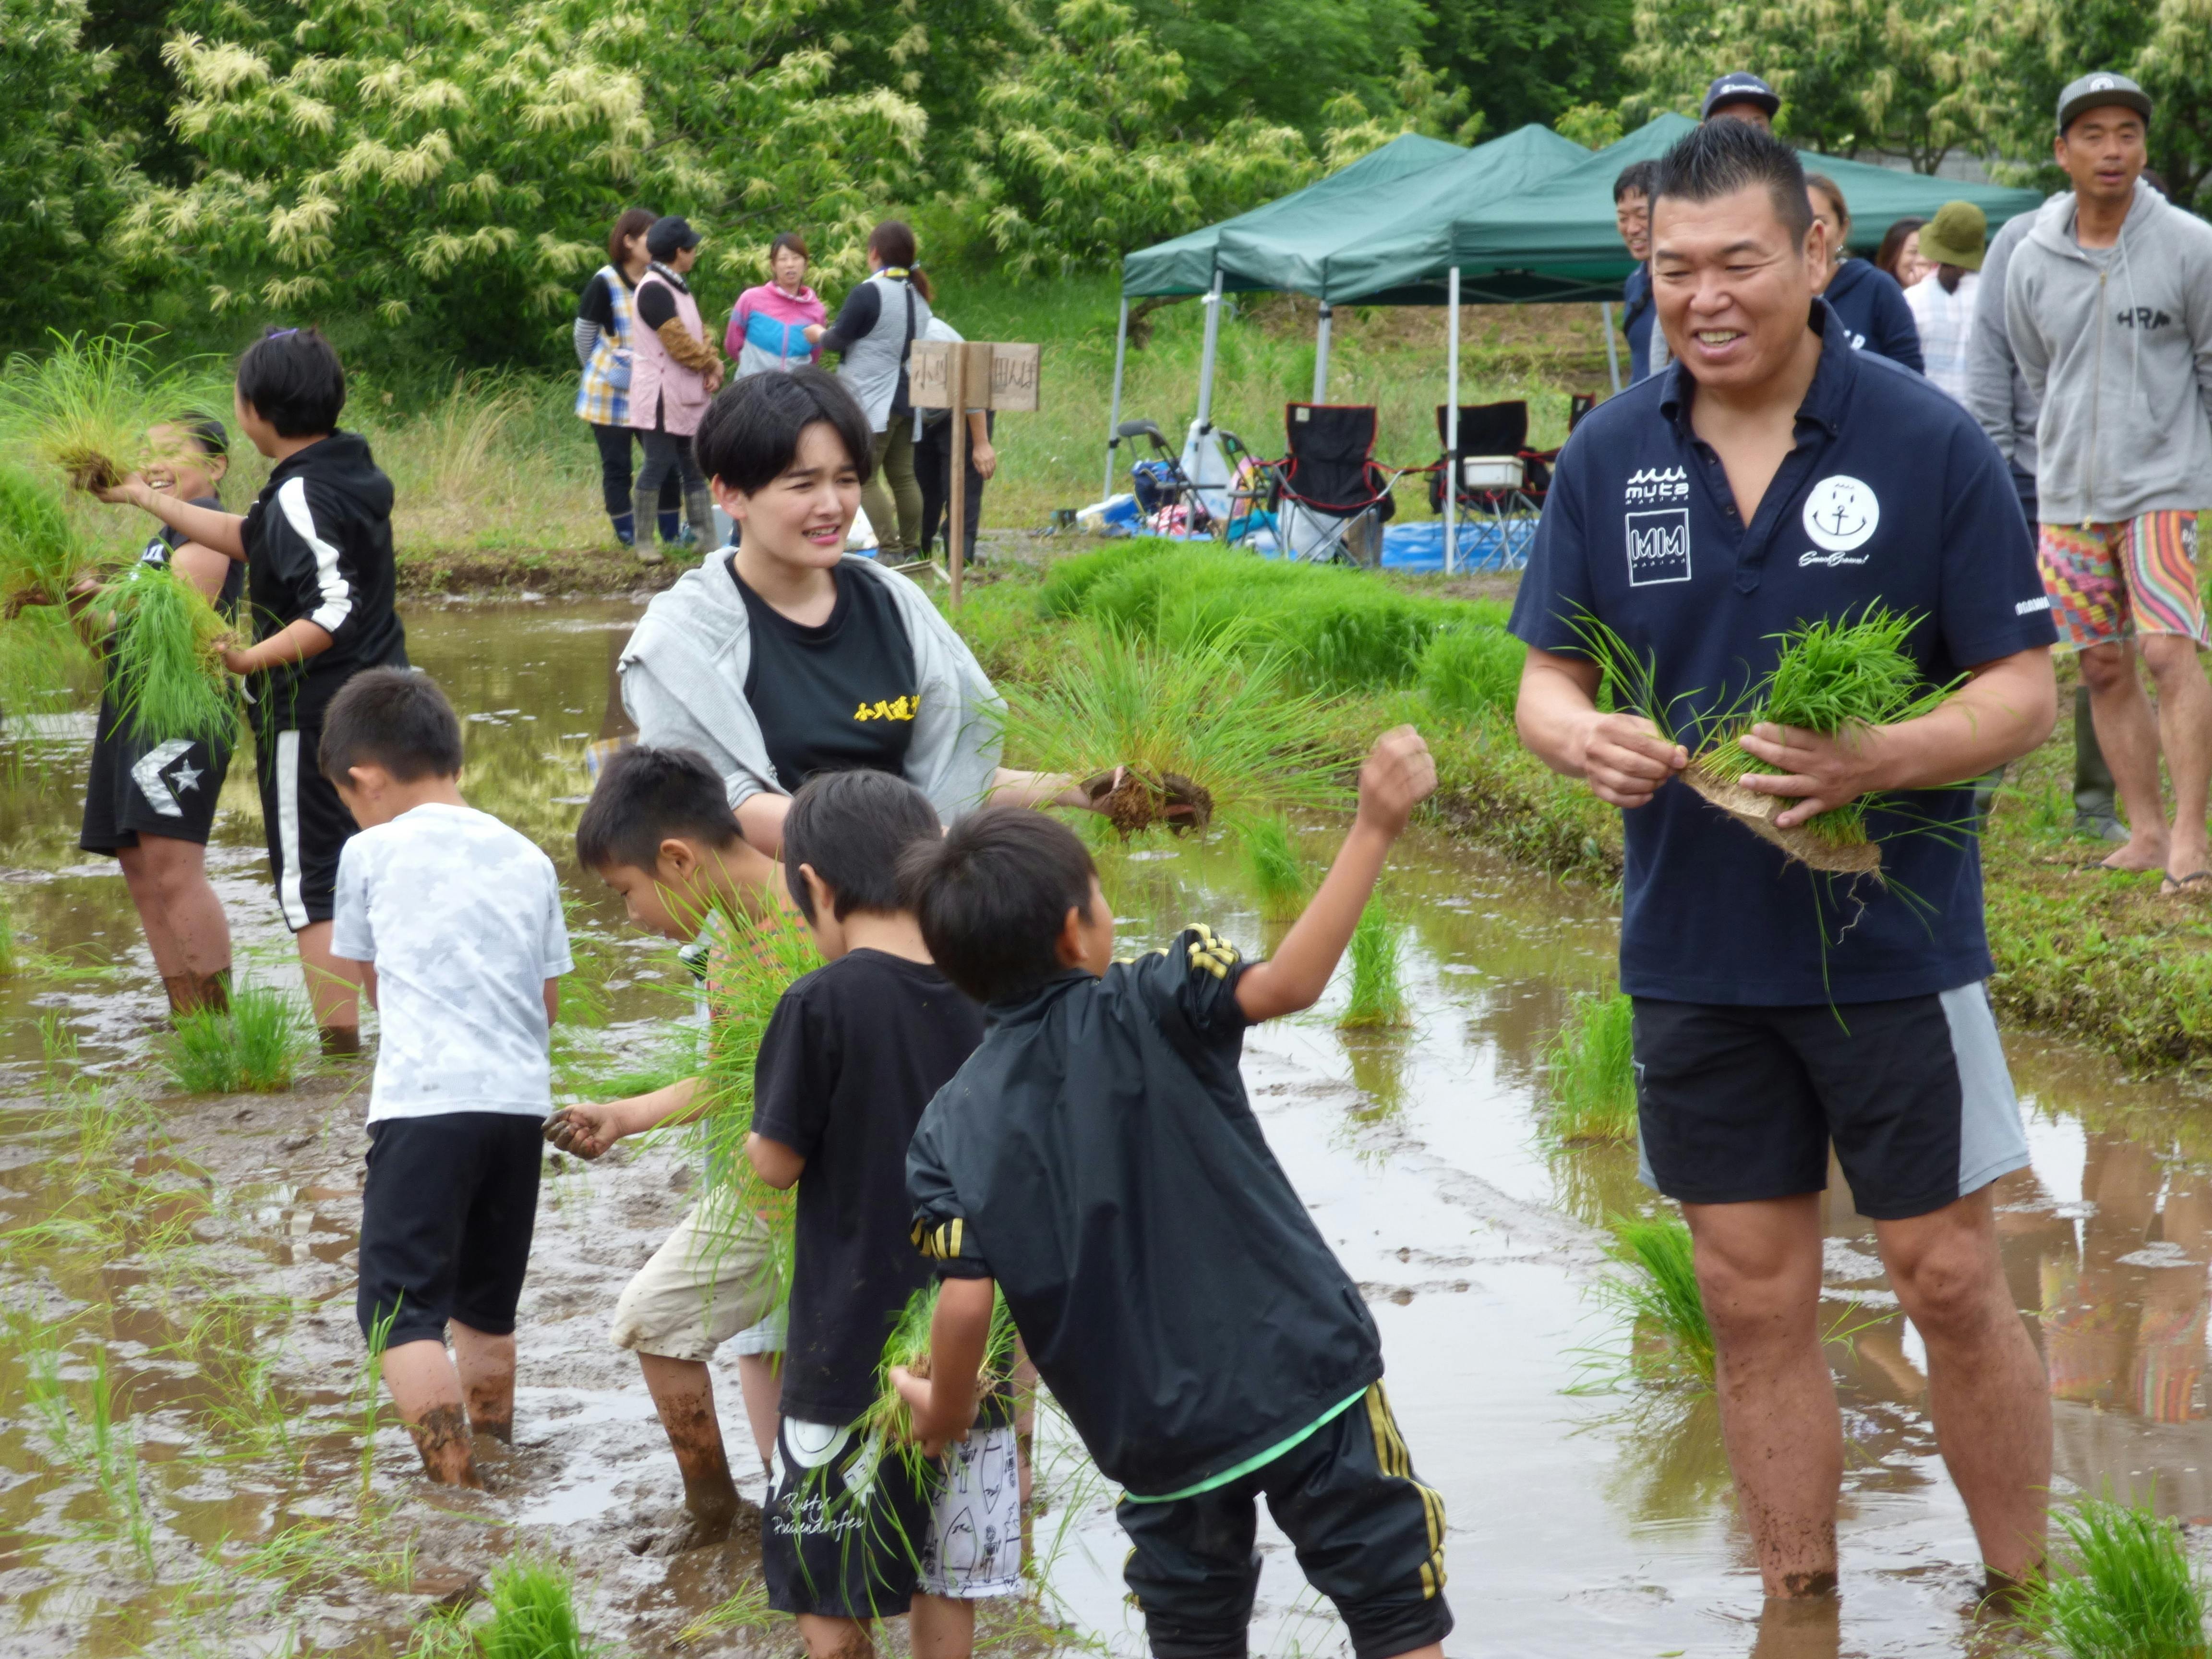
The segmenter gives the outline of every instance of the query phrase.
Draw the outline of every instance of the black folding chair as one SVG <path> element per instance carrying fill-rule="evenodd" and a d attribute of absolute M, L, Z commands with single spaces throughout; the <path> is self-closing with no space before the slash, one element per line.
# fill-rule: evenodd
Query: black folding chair
<path fill-rule="evenodd" d="M 1372 459 L 1378 427 L 1375 406 L 1290 403 L 1285 406 L 1287 457 L 1275 467 L 1279 540 L 1291 557 L 1318 562 L 1379 563 L 1382 526 L 1395 514 L 1392 488 L 1407 469 L 1388 467 Z"/>
<path fill-rule="evenodd" d="M 1438 440 L 1444 452 L 1430 480 L 1430 502 L 1440 515 L 1443 510 L 1445 478 L 1450 479 L 1470 533 L 1462 538 L 1462 557 L 1469 568 L 1513 568 L 1524 563 L 1550 479 L 1550 464 L 1558 452 L 1537 452 L 1528 448 L 1528 410 L 1525 400 L 1460 406 L 1456 447 L 1451 441 L 1448 405 L 1436 407 Z"/>

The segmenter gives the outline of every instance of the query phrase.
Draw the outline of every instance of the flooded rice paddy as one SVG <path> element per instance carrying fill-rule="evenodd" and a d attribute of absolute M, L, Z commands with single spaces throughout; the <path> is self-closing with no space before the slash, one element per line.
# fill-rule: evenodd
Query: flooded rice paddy
<path fill-rule="evenodd" d="M 470 1595 L 489 1565 L 519 1549 L 557 1554 L 575 1571 L 589 1626 L 620 1653 L 793 1652 L 797 1647 L 754 1603 L 755 1542 L 664 1554 L 680 1489 L 634 1363 L 605 1341 L 614 1297 L 687 1202 L 693 1162 L 680 1142 L 624 1151 L 596 1167 L 550 1157 L 522 1325 L 517 1441 L 479 1495 L 425 1488 L 409 1442 L 366 1386 L 351 1302 L 367 1066 L 317 1066 L 290 1094 L 211 1099 L 166 1093 L 158 1070 L 161 994 L 115 867 L 73 850 L 89 717 L 46 720 L 22 741 L 44 763 L 0 797 L 0 883 L 20 958 L 0 1000 L 0 1653 L 27 1655 L 401 1653 L 426 1612 Z M 1606 1390 L 1629 1337 L 1593 1304 L 1607 1217 L 1651 1208 L 1626 1147 L 1558 1150 L 1542 1136 L 1542 1057 L 1574 992 L 1607 985 L 1616 917 L 1610 902 L 1437 838 L 1411 836 L 1387 877 L 1414 1015 L 1403 1030 L 1340 1032 L 1342 986 L 1312 1015 L 1255 1032 L 1245 1071 L 1270 1142 L 1375 1309 L 1394 1402 L 1423 1477 L 1446 1498 L 1455 1653 L 1495 1655 L 1946 1655 L 2006 1650 L 1975 1618 L 1979 1567 L 1926 1419 L 1923 1348 L 1884 1285 L 1871 1231 L 1838 1187 L 1827 1201 L 1827 1285 L 1843 1339 L 1829 1345 L 1848 1435 L 1839 1603 L 1762 1628 L 1759 1583 L 1732 1503 L 1711 1401 Z M 2124 1078 L 2094 1055 L 2013 1034 L 2007 1047 L 2028 1109 L 2035 1166 L 2002 1184 L 1999 1218 L 2014 1297 L 2051 1369 L 2061 1485 L 2149 1498 L 2161 1513 L 2212 1525 L 2204 1371 L 2212 1251 L 2212 1115 L 2193 1091 Z M 567 1087 L 588 1096 L 632 1064 L 663 1060 L 696 1016 L 667 947 L 624 933 L 618 908 L 575 872 L 566 837 L 587 785 L 586 746 L 617 730 L 610 667 L 636 610 L 621 603 L 455 605 L 409 614 L 411 647 L 467 720 L 469 797 L 538 838 L 562 868 L 583 965 L 558 1042 Z M 1039 1602 L 988 1626 L 990 1646 L 1141 1652 L 1141 1627 L 1122 1601 L 1110 1498 L 1048 1413 L 1040 1424 Z M 1103 849 L 1101 866 L 1128 945 L 1152 945 L 1197 918 L 1254 950 L 1276 938 L 1231 838 Z M 236 928 L 242 973 L 297 984 L 265 873 L 249 766 L 234 766 L 210 860 Z M 1267 1527 L 1255 1652 L 1343 1653 L 1341 1630 Z M 726 1435 L 749 1497 L 763 1487 L 727 1364 L 717 1369 Z M 1321 822 L 1301 830 L 1307 858 L 1325 860 L 1335 831 Z"/>

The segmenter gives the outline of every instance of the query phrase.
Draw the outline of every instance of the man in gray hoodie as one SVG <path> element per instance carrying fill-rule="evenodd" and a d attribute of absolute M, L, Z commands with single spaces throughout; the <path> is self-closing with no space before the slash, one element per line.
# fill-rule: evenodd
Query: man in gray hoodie
<path fill-rule="evenodd" d="M 2207 848 L 2207 784 L 2212 778 L 2212 692 L 2197 654 L 2208 638 L 2195 566 L 2197 511 L 2212 504 L 2212 226 L 2171 207 L 2141 178 L 2152 100 L 2127 76 L 2100 72 L 2069 83 L 2059 100 L 2055 156 L 2075 188 L 2045 204 L 2014 252 L 2005 277 L 2007 331 L 2028 396 L 2035 401 L 2040 565 L 2063 642 L 2077 648 L 2097 730 L 2129 819 L 2130 838 L 2105 861 L 2114 869 L 2165 869 L 2164 891 L 2212 888 Z M 2173 782 L 2175 817 L 2165 823 L 2158 772 L 2161 748 Z M 2155 718 L 2144 696 L 2134 663 L 2138 651 L 2159 691 Z"/>

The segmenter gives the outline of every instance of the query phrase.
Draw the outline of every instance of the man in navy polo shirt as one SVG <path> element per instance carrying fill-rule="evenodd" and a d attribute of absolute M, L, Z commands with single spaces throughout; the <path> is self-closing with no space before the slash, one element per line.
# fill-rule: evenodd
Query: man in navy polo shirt
<path fill-rule="evenodd" d="M 1821 1191 L 1832 1139 L 1861 1213 L 1873 1218 L 1893 1287 L 1925 1341 L 1939 1441 L 1992 1574 L 2016 1582 L 2041 1562 L 2051 1432 L 2042 1368 L 1999 1270 L 1989 1184 L 2028 1156 L 1983 981 L 1989 972 L 1970 787 L 1951 787 L 2033 749 L 2055 723 L 2051 618 L 2006 465 L 1966 412 L 1919 376 L 1850 347 L 1811 281 L 1827 254 L 1794 152 L 1752 124 L 1714 121 L 1663 158 L 1653 196 L 1653 264 L 1658 317 L 1678 362 L 1587 416 L 1561 458 L 1511 626 L 1530 647 L 1519 699 L 1519 728 L 1532 752 L 1626 811 L 1620 983 L 1635 1000 L 1634 1043 L 1646 1178 L 1682 1203 L 1715 1334 L 1724 1437 L 1769 1595 L 1822 1594 L 1835 1583 L 1834 1510 L 1842 1476 L 1839 1417 L 1820 1342 Z M 1595 617 L 1651 662 L 1674 730 L 1725 704 L 1774 664 L 1782 632 L 1810 618 L 1855 617 L 1876 602 L 1919 619 L 1908 647 L 1931 684 L 1968 678 L 1935 713 L 1843 740 L 1765 725 L 1741 741 L 1773 774 L 1747 783 L 1797 802 L 1777 820 L 1786 827 L 1872 790 L 1893 800 L 1869 815 L 1887 881 L 1814 875 L 1673 780 L 1689 758 L 1639 713 L 1599 711 L 1600 670 L 1582 649 L 1577 623 Z"/>

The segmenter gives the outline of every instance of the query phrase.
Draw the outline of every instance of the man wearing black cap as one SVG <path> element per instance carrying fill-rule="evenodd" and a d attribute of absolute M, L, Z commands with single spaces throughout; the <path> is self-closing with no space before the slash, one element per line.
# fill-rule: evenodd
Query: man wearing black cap
<path fill-rule="evenodd" d="M 2064 646 L 2076 650 L 2099 738 L 2126 812 L 2130 838 L 2104 861 L 2115 870 L 2164 870 L 2162 890 L 2172 896 L 2212 897 L 2212 851 L 2207 851 L 2208 785 L 2212 785 L 2212 693 L 2197 654 L 2212 638 L 2198 585 L 2197 538 L 2200 510 L 2212 507 L 2212 226 L 2172 206 L 2142 179 L 2153 100 L 2127 76 L 2100 71 L 2070 82 L 2058 100 L 2055 155 L 2074 186 L 2039 210 L 2005 272 L 2007 334 L 2038 414 L 2036 439 L 2039 564 Z M 2174 817 L 2166 821 L 2159 778 L 2161 752 L 2172 783 Z M 2158 688 L 2155 714 L 2139 684 L 2138 657 Z"/>
<path fill-rule="evenodd" d="M 1733 72 L 1719 76 L 1710 84 L 1701 106 L 1701 118 L 1707 122 L 1722 118 L 1739 119 L 1771 131 L 1781 100 L 1762 79 L 1748 73 Z"/>

